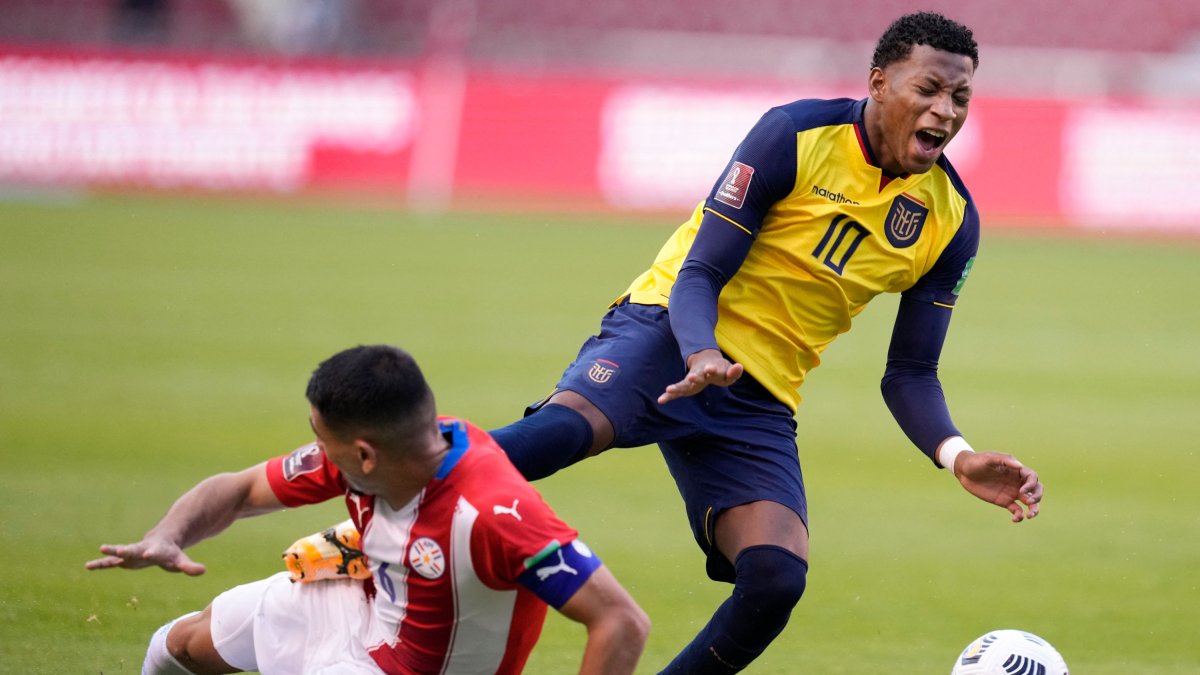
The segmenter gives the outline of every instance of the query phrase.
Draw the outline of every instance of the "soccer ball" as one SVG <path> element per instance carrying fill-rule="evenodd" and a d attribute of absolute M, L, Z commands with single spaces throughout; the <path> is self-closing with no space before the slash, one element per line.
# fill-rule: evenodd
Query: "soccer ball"
<path fill-rule="evenodd" d="M 971 642 L 963 651 L 955 662 L 951 675 L 1069 675 L 1068 667 L 1059 652 L 1042 638 L 1025 631 L 1007 629 L 991 631 Z"/>

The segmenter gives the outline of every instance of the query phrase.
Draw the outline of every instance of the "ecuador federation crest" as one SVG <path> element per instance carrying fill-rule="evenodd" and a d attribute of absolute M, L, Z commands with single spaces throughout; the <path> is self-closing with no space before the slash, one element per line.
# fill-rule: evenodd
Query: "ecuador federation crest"
<path fill-rule="evenodd" d="M 605 359 L 596 359 L 588 370 L 587 375 L 590 380 L 596 384 L 600 385 L 604 385 L 608 384 L 614 380 L 619 372 L 619 364 Z"/>
<path fill-rule="evenodd" d="M 929 212 L 928 207 L 922 202 L 906 194 L 901 194 L 894 199 L 887 215 L 885 223 L 885 230 L 888 241 L 897 249 L 907 248 L 918 241 Z"/>

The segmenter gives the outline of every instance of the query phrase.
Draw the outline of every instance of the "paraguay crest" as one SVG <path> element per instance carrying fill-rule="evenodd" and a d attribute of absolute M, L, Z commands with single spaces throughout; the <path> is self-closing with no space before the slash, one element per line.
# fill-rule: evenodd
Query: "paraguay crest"
<path fill-rule="evenodd" d="M 887 215 L 885 225 L 886 236 L 891 244 L 898 249 L 906 248 L 913 245 L 919 238 L 929 212 L 928 207 L 921 201 L 907 194 L 901 194 L 894 199 Z"/>
<path fill-rule="evenodd" d="M 413 570 L 427 579 L 437 579 L 445 572 L 445 556 L 441 547 L 432 538 L 422 537 L 414 541 L 409 550 L 409 562 Z"/>

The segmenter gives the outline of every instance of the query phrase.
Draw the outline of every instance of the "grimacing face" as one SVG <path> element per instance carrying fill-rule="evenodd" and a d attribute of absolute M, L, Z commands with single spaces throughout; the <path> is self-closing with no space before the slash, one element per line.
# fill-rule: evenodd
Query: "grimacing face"
<path fill-rule="evenodd" d="M 882 169 L 897 175 L 924 173 L 932 168 L 947 145 L 963 126 L 967 117 L 974 67 L 971 57 L 944 51 L 925 45 L 915 45 L 907 59 L 891 64 L 882 69 L 872 69 L 869 81 L 870 95 L 879 108 L 878 131 L 882 138 L 870 137 Z"/>

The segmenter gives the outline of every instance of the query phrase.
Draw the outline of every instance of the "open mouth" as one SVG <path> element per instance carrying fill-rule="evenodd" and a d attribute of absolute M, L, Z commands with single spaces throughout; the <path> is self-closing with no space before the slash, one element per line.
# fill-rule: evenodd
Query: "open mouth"
<path fill-rule="evenodd" d="M 926 152 L 933 152 L 940 148 L 945 142 L 947 138 L 947 134 L 942 131 L 934 129 L 923 129 L 916 132 L 916 138 L 922 149 Z"/>

